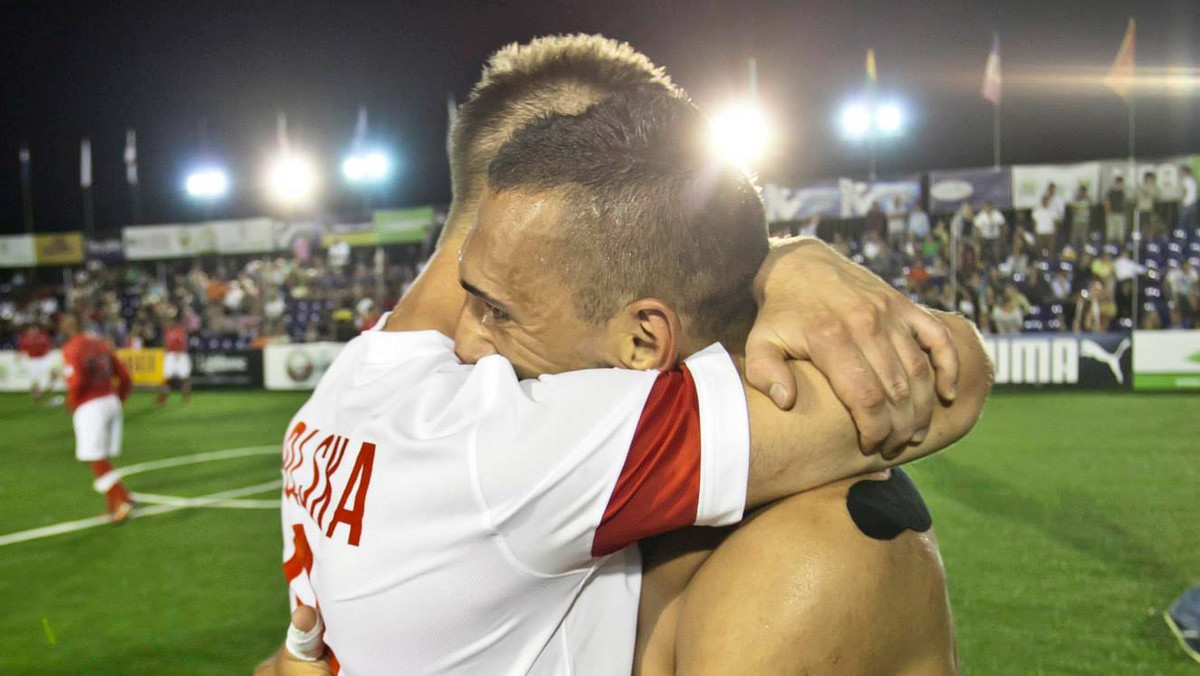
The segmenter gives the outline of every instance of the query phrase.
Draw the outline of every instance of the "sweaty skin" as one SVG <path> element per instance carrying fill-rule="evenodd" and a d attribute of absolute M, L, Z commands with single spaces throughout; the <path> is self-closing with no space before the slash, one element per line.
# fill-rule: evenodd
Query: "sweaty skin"
<path fill-rule="evenodd" d="M 853 521 L 846 504 L 852 488 L 865 481 L 887 482 L 888 471 L 835 483 L 788 498 L 756 513 L 735 530 L 693 529 L 663 536 L 643 545 L 644 574 L 634 675 L 645 676 L 728 674 L 835 676 L 947 676 L 959 673 L 954 630 L 945 583 L 945 574 L 933 531 L 906 530 L 889 541 L 866 536 Z"/>

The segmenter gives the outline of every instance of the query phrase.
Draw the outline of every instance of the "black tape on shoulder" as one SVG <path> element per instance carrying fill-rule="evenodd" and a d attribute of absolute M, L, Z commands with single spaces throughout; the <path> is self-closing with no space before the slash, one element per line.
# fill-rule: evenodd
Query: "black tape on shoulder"
<path fill-rule="evenodd" d="M 900 468 L 893 468 L 888 480 L 862 480 L 850 487 L 847 497 L 847 507 L 850 516 L 862 533 L 876 540 L 892 540 L 905 530 L 925 532 L 932 526 L 931 516 L 916 486 Z"/>

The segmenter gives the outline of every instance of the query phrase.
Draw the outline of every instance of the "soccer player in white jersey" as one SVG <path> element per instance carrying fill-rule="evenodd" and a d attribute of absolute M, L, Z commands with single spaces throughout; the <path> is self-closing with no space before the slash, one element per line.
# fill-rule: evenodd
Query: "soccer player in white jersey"
<path fill-rule="evenodd" d="M 832 449 L 819 445 L 797 450 L 791 441 L 810 420 L 750 396 L 750 413 L 734 361 L 715 341 L 739 346 L 755 317 L 752 283 L 767 254 L 765 223 L 756 193 L 738 170 L 713 164 L 702 146 L 704 121 L 687 102 L 656 87 L 597 104 L 578 117 L 558 117 L 519 133 L 492 165 L 489 188 L 459 268 L 469 296 L 455 338 L 458 353 L 473 369 L 453 359 L 447 338 L 402 315 L 347 347 L 293 421 L 285 447 L 285 519 L 293 549 L 289 574 L 297 602 L 319 606 L 326 621 L 325 641 L 349 673 L 387 673 L 399 655 L 417 673 L 626 673 L 632 666 L 640 574 L 633 542 L 692 524 L 723 525 L 739 520 L 743 509 L 883 465 L 882 459 L 857 455 L 853 437 Z M 962 435 L 972 424 L 987 388 L 976 387 L 934 416 L 929 439 L 904 453 L 907 459 L 931 452 Z M 969 327 L 948 327 L 974 366 L 987 363 Z M 555 278 L 561 285 L 554 303 L 533 304 L 531 279 Z M 604 365 L 620 370 L 563 371 Z"/>
<path fill-rule="evenodd" d="M 797 386 L 785 358 L 809 359 L 820 372 L 801 381 L 807 399 L 799 403 L 812 411 L 819 399 L 808 381 L 819 380 L 841 412 L 850 411 L 861 448 L 891 453 L 926 437 L 937 395 L 948 401 L 955 396 L 958 365 L 954 345 L 942 324 L 866 272 L 812 239 L 777 248 L 762 269 L 758 319 L 747 343 L 747 378 L 786 410 L 796 402 Z M 516 130 L 540 116 L 553 113 L 575 113 L 617 91 L 648 84 L 674 90 L 666 75 L 630 46 L 596 36 L 543 37 L 524 45 L 511 45 L 494 54 L 468 102 L 461 107 L 452 130 L 450 149 L 454 199 L 448 221 L 430 263 L 396 308 L 403 317 L 422 318 L 443 334 L 453 335 L 465 294 L 458 283 L 457 257 L 484 189 L 487 166 L 500 146 Z M 276 661 L 263 663 L 260 673 L 328 673 L 316 665 L 293 661 L 281 647 Z M 649 571 L 652 580 L 660 571 Z"/>

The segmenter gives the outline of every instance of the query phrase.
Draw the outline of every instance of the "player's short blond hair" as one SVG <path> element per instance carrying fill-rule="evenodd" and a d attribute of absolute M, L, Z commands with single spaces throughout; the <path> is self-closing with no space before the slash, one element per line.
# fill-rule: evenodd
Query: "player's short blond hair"
<path fill-rule="evenodd" d="M 503 144 L 518 130 L 537 119 L 553 114 L 574 115 L 614 93 L 648 85 L 658 85 L 672 92 L 680 93 L 664 71 L 627 43 L 595 35 L 574 34 L 539 37 L 526 44 L 510 44 L 495 52 L 486 63 L 481 77 L 466 102 L 460 106 L 450 132 L 449 151 L 453 196 L 453 204 L 443 237 L 455 232 L 460 232 L 486 184 L 488 166 Z"/>

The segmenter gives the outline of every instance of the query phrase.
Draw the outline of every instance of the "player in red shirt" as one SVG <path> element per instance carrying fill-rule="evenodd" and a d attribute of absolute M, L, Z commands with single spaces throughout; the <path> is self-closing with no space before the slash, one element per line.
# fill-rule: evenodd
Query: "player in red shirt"
<path fill-rule="evenodd" d="M 57 370 L 53 365 L 50 353 L 53 347 L 53 340 L 50 334 L 42 327 L 35 323 L 30 325 L 20 336 L 18 340 L 18 350 L 25 356 L 26 370 L 29 376 L 31 395 L 35 404 L 40 404 L 44 393 L 52 390 L 57 377 Z"/>
<path fill-rule="evenodd" d="M 83 333 L 76 317 L 66 314 L 60 324 L 60 330 L 67 340 L 62 349 L 68 391 L 67 406 L 72 412 L 76 443 L 76 459 L 88 463 L 95 477 L 94 488 L 106 494 L 108 512 L 116 524 L 129 518 L 133 505 L 129 494 L 108 460 L 120 454 L 123 427 L 122 404 L 131 391 L 131 377 L 123 363 L 119 361 L 106 343 Z M 113 378 L 118 380 L 118 386 L 114 389 Z"/>
<path fill-rule="evenodd" d="M 189 338 L 182 313 L 179 309 L 175 307 L 172 318 L 163 328 L 164 345 L 166 350 L 163 363 L 164 382 L 160 388 L 156 403 L 160 405 L 165 403 L 172 387 L 178 385 L 182 391 L 183 403 L 188 404 L 191 396 L 191 380 L 192 362 L 187 352 Z"/>

